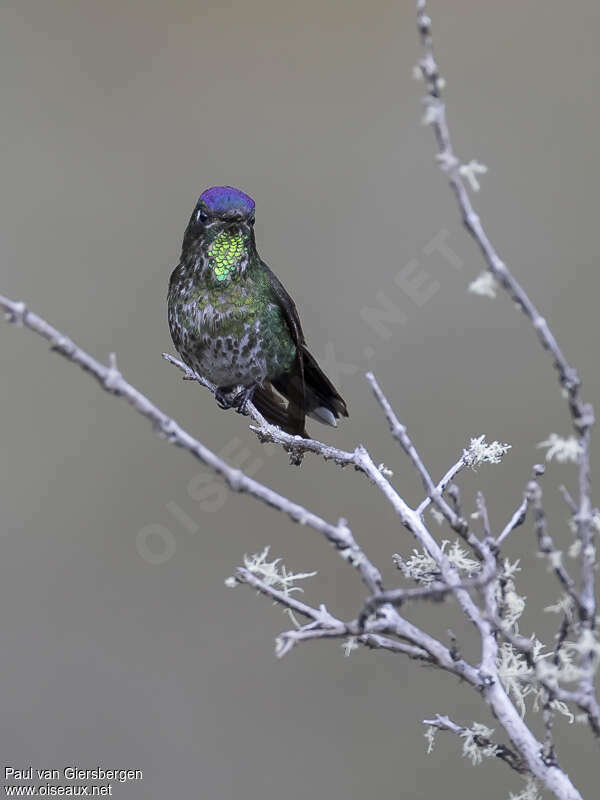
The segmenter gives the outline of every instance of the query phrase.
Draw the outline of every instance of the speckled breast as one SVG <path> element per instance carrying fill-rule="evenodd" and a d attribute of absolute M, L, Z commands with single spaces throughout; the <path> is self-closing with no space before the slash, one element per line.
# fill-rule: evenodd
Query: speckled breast
<path fill-rule="evenodd" d="M 281 373 L 289 367 L 296 352 L 279 309 L 274 303 L 256 303 L 248 287 L 232 283 L 217 289 L 199 289 L 194 286 L 179 286 L 177 290 L 171 288 L 169 296 L 169 323 L 174 344 L 184 361 L 197 372 L 222 387 L 238 384 L 247 385 Z"/>

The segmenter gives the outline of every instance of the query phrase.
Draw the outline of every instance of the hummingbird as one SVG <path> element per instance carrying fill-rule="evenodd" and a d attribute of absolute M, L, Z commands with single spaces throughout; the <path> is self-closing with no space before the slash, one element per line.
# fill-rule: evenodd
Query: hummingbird
<path fill-rule="evenodd" d="M 335 427 L 339 418 L 348 416 L 347 406 L 307 348 L 296 305 L 280 281 L 259 256 L 254 236 L 255 201 L 241 190 L 228 186 L 213 186 L 200 195 L 185 231 L 180 260 L 170 277 L 168 296 L 168 321 L 173 342 L 183 361 L 195 372 L 215 385 L 215 397 L 220 408 L 234 408 L 245 414 L 250 400 L 267 421 L 289 433 L 306 437 L 305 416 Z"/>

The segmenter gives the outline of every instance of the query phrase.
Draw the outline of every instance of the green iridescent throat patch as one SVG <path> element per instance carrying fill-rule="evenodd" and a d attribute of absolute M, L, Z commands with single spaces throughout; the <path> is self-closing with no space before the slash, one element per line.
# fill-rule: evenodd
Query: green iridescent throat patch
<path fill-rule="evenodd" d="M 234 234 L 224 231 L 218 235 L 209 250 L 210 263 L 217 281 L 227 281 L 239 266 L 245 250 L 243 237 L 238 234 Z"/>

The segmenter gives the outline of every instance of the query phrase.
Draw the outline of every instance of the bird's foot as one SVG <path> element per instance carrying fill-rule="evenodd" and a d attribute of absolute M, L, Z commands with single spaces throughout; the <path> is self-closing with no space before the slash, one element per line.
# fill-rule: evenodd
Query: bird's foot
<path fill-rule="evenodd" d="M 249 402 L 251 401 L 258 384 L 256 383 L 246 388 L 235 396 L 232 401 L 232 405 L 235 405 L 237 412 L 244 415 L 248 415 L 248 411 L 247 407 Z"/>
<path fill-rule="evenodd" d="M 239 394 L 230 399 L 229 395 L 234 387 L 230 386 L 224 387 L 216 387 L 214 394 L 217 403 L 220 408 L 226 410 L 238 405 Z"/>

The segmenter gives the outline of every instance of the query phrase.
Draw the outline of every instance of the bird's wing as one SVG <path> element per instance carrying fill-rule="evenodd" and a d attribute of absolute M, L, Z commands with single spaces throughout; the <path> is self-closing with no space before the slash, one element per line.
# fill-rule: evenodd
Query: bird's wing
<path fill-rule="evenodd" d="M 279 279 L 265 263 L 261 262 L 269 281 L 271 288 L 280 307 L 283 313 L 293 338 L 296 345 L 301 347 L 305 344 L 305 340 L 296 306 L 289 294 Z"/>
<path fill-rule="evenodd" d="M 289 377 L 288 390 L 288 408 L 287 431 L 294 434 L 304 435 L 305 417 L 305 393 L 303 352 L 305 344 L 304 336 L 297 309 L 294 302 L 281 282 L 268 266 L 262 262 L 275 299 L 281 310 L 286 321 L 296 348 L 296 355 L 295 362 Z"/>

